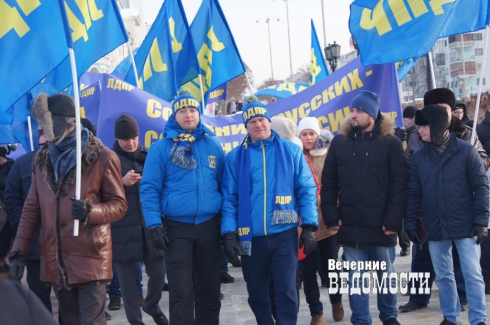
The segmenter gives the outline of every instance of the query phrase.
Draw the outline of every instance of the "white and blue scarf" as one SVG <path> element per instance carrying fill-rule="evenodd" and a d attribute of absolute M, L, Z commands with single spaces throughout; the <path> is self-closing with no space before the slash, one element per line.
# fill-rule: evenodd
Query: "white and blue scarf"
<path fill-rule="evenodd" d="M 49 143 L 50 154 L 49 157 L 54 170 L 55 181 L 58 182 L 66 175 L 70 172 L 70 170 L 77 164 L 76 157 L 76 131 L 71 133 L 58 144 Z M 81 150 L 83 154 L 87 144 L 89 136 L 89 132 L 87 128 L 83 128 L 81 132 Z"/>

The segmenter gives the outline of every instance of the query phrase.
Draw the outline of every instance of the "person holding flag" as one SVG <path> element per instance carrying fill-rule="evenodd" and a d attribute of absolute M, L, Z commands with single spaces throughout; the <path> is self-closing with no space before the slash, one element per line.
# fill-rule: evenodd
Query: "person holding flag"
<path fill-rule="evenodd" d="M 201 122 L 202 108 L 197 100 L 183 89 L 172 103 L 173 112 L 166 124 L 162 138 L 151 146 L 146 159 L 140 187 L 140 196 L 143 213 L 154 247 L 159 250 L 166 250 L 165 263 L 169 286 L 169 303 L 170 321 L 174 324 L 191 325 L 196 324 L 219 324 L 221 273 L 221 258 L 219 224 L 219 214 L 222 198 L 220 191 L 222 174 L 224 166 L 224 154 L 220 143 L 213 138 L 214 134 Z"/>
<path fill-rule="evenodd" d="M 31 187 L 25 203 L 14 243 L 9 255 L 11 278 L 20 280 L 23 276 L 27 253 L 39 226 L 42 226 L 39 241 L 39 247 L 41 254 L 41 280 L 52 284 L 57 295 L 62 318 L 64 324 L 106 324 L 105 309 L 106 286 L 112 278 L 112 247 L 110 223 L 123 217 L 127 209 L 127 205 L 122 180 L 120 163 L 116 154 L 104 146 L 101 141 L 85 128 L 81 129 L 82 150 L 81 163 L 76 160 L 76 139 L 75 106 L 72 96 L 61 94 L 49 95 L 40 93 L 31 108 L 33 117 L 40 122 L 40 131 L 44 134 L 48 144 L 40 149 L 34 158 Z M 75 200 L 76 164 L 82 163 L 81 188 L 80 200 Z M 74 220 L 80 220 L 79 236 L 73 236 Z"/>

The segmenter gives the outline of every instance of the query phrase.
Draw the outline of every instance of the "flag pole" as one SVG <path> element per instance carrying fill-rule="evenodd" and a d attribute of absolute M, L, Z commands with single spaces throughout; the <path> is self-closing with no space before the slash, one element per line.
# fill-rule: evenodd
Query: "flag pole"
<path fill-rule="evenodd" d="M 246 78 L 250 93 L 250 95 L 253 95 L 253 93 L 250 82 L 248 76 L 247 71 L 245 68 L 245 73 L 244 73 Z"/>
<path fill-rule="evenodd" d="M 479 89 L 477 96 L 477 98 L 474 116 L 473 125 L 473 130 L 472 134 L 471 141 L 470 143 L 474 145 L 476 134 L 476 127 L 478 118 L 481 96 L 483 85 L 483 80 L 486 62 L 487 50 L 488 46 L 489 28 L 490 28 L 487 24 L 485 31 L 485 46 L 483 51 L 484 53 L 482 65 L 481 69 L 481 73 Z"/>
<path fill-rule="evenodd" d="M 199 74 L 200 90 L 201 91 L 202 107 L 204 108 L 206 107 L 205 102 L 203 89 L 202 76 L 203 75 Z"/>
<path fill-rule="evenodd" d="M 81 159 L 82 155 L 81 148 L 81 123 L 80 108 L 79 87 L 78 83 L 76 66 L 75 55 L 73 48 L 69 48 L 70 61 L 71 65 L 73 83 L 74 97 L 75 108 L 76 130 L 75 128 L 76 136 L 76 173 L 75 196 L 76 200 L 80 200 L 81 192 Z M 79 220 L 74 220 L 74 224 L 73 235 L 78 237 L 79 231 Z"/>
<path fill-rule="evenodd" d="M 31 151 L 34 151 L 33 137 L 32 130 L 31 117 L 29 116 L 28 115 L 27 119 L 29 134 L 30 145 Z"/>
<path fill-rule="evenodd" d="M 129 54 L 131 59 L 133 70 L 136 82 L 136 86 L 139 88 L 140 88 L 138 75 L 134 58 L 133 52 L 132 52 L 129 40 L 126 43 L 128 47 L 129 51 Z"/>
<path fill-rule="evenodd" d="M 434 88 L 437 88 L 435 77 L 434 66 L 433 68 L 432 53 L 431 49 L 428 53 L 428 62 L 430 67 L 431 77 L 432 85 L 433 83 Z"/>

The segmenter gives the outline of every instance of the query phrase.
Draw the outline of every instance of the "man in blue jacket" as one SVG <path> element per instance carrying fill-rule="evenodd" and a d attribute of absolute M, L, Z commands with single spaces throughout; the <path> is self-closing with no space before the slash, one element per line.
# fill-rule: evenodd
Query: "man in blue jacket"
<path fill-rule="evenodd" d="M 489 214 L 489 185 L 483 164 L 474 146 L 457 138 L 455 134 L 448 130 L 449 125 L 446 109 L 439 105 L 428 105 L 416 113 L 415 122 L 419 127 L 419 133 L 425 144 L 413 154 L 410 166 L 407 196 L 405 228 L 411 241 L 419 245 L 421 241 L 416 230 L 420 203 L 424 201 L 424 221 L 430 233 L 428 245 L 436 276 L 436 282 L 439 289 L 440 304 L 444 319 L 442 325 L 460 324 L 459 314 L 461 309 L 453 270 L 452 251 L 453 241 L 459 253 L 469 307 L 468 317 L 471 325 L 484 325 L 486 321 L 484 283 L 479 262 L 481 253 L 479 245 L 487 236 L 487 229 Z"/>
<path fill-rule="evenodd" d="M 150 147 L 145 163 L 140 189 L 142 210 L 154 247 L 161 250 L 166 249 L 165 262 L 169 287 L 169 311 L 172 324 L 187 325 L 219 325 L 221 270 L 220 269 L 220 241 L 218 213 L 221 207 L 222 197 L 220 191 L 222 172 L 224 165 L 224 154 L 220 143 L 213 138 L 214 134 L 200 122 L 201 107 L 198 101 L 189 94 L 182 94 L 175 99 L 172 105 L 173 112 L 166 124 L 162 138 Z"/>
<path fill-rule="evenodd" d="M 248 301 L 258 323 L 262 325 L 273 325 L 269 293 L 269 282 L 272 273 L 275 287 L 277 324 L 297 324 L 297 304 L 296 277 L 298 246 L 298 237 L 297 230 L 300 215 L 302 231 L 299 246 L 304 248 L 305 255 L 315 249 L 316 245 L 315 233 L 318 223 L 316 203 L 316 185 L 300 147 L 290 141 L 281 139 L 271 128 L 270 117 L 265 106 L 252 95 L 243 108 L 243 120 L 248 133 L 241 145 L 227 155 L 223 181 L 222 231 L 225 241 L 225 251 L 230 261 L 236 260 L 237 255 L 242 255 L 242 269 L 249 296 Z"/>

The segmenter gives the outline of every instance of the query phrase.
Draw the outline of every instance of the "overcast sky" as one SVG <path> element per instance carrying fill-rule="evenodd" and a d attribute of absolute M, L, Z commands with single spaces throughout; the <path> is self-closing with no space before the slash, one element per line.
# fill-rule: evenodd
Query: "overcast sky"
<path fill-rule="evenodd" d="M 252 70 L 256 88 L 265 80 L 271 78 L 271 66 L 267 25 L 265 21 L 268 16 L 271 20 L 270 28 L 274 79 L 279 80 L 289 77 L 290 73 L 290 67 L 288 43 L 288 31 L 286 9 L 286 2 L 282 0 L 219 0 L 220 3 L 234 37 L 242 58 Z M 324 46 L 324 34 L 322 18 L 322 0 L 288 0 L 293 73 L 302 66 L 309 63 L 310 57 L 311 35 L 310 19 L 313 19 L 319 40 L 322 47 Z M 350 34 L 348 27 L 349 11 L 349 6 L 352 0 L 323 0 L 324 6 L 326 37 L 327 44 L 335 41 L 342 46 L 341 52 L 346 53 L 352 50 L 349 40 Z M 155 18 L 164 0 L 144 0 L 144 21 L 151 24 Z M 182 0 L 189 24 L 191 23 L 201 3 L 201 0 Z"/>

